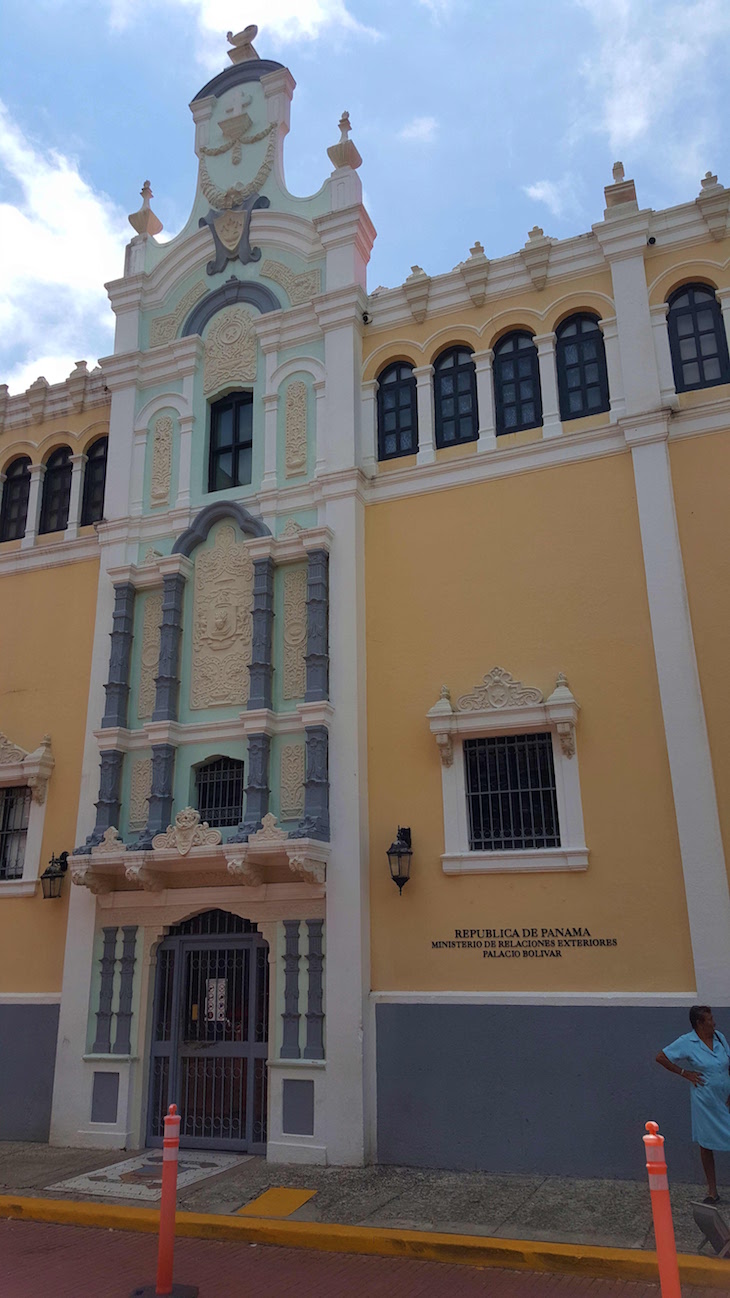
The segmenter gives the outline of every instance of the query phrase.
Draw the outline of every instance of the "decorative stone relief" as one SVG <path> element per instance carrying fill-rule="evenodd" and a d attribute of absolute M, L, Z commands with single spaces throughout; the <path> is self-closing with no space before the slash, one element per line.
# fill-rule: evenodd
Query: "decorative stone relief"
<path fill-rule="evenodd" d="M 280 535 L 280 539 L 297 539 L 303 530 L 302 525 L 292 518 L 289 518 L 286 523 Z"/>
<path fill-rule="evenodd" d="M 153 347 L 165 344 L 175 339 L 182 324 L 193 307 L 209 291 L 203 280 L 196 283 L 182 298 L 174 310 L 153 320 L 150 325 L 150 346 Z"/>
<path fill-rule="evenodd" d="M 141 830 L 145 828 L 147 822 L 148 808 L 148 800 L 151 793 L 152 783 L 152 762 L 150 758 L 135 758 L 132 764 L 131 773 L 129 811 L 129 830 Z"/>
<path fill-rule="evenodd" d="M 112 889 L 111 880 L 95 873 L 94 868 L 90 861 L 82 863 L 73 863 L 70 867 L 70 875 L 72 884 L 86 887 L 93 895 L 105 895 L 110 893 Z"/>
<path fill-rule="evenodd" d="M 0 732 L 0 765 L 13 764 L 21 762 L 27 755 L 26 751 L 13 744 L 3 732 Z"/>
<path fill-rule="evenodd" d="M 207 822 L 201 822 L 199 812 L 190 806 L 176 814 L 174 826 L 170 824 L 164 833 L 156 835 L 151 842 L 154 850 L 174 848 L 182 855 L 186 855 L 193 846 L 213 846 L 221 843 L 222 836 L 219 830 L 211 829 Z"/>
<path fill-rule="evenodd" d="M 142 887 L 145 891 L 158 892 L 163 889 L 163 882 L 158 873 L 152 870 L 146 862 L 142 861 L 130 862 L 125 868 L 125 876 L 128 881 Z"/>
<path fill-rule="evenodd" d="M 307 451 L 307 388 L 304 382 L 298 380 L 289 384 L 286 391 L 285 408 L 285 473 L 288 478 L 306 473 Z"/>
<path fill-rule="evenodd" d="M 306 681 L 306 665 L 305 654 L 307 634 L 307 574 L 304 568 L 290 568 L 285 571 L 284 579 L 283 682 L 283 699 L 301 699 L 305 696 Z"/>
<path fill-rule="evenodd" d="M 256 337 L 254 332 L 252 315 L 241 305 L 224 308 L 214 319 L 205 342 L 204 369 L 204 392 L 206 396 L 228 386 L 254 382 L 256 375 Z"/>
<path fill-rule="evenodd" d="M 326 877 L 326 865 L 322 860 L 315 858 L 305 850 L 297 851 L 289 853 L 289 868 L 294 875 L 305 883 L 318 884 L 324 884 Z"/>
<path fill-rule="evenodd" d="M 543 692 L 533 687 L 525 687 L 521 682 L 515 681 L 509 671 L 496 667 L 484 676 L 483 682 L 476 686 L 474 691 L 459 698 L 456 704 L 456 711 L 478 711 L 486 709 L 501 709 L 511 707 L 529 706 L 543 703 Z"/>
<path fill-rule="evenodd" d="M 453 762 L 453 743 L 451 734 L 447 730 L 441 731 L 436 730 L 435 737 L 438 745 L 442 763 L 445 766 L 450 767 Z M 429 715 L 451 716 L 453 712 L 449 688 L 445 685 L 441 687 L 439 702 L 431 710 Z"/>
<path fill-rule="evenodd" d="M 249 666 L 252 649 L 252 614 L 253 564 L 246 546 L 233 526 L 225 525 L 218 530 L 212 548 L 198 550 L 195 561 L 191 688 L 190 706 L 194 709 L 227 705 L 245 706 L 249 696 Z"/>
<path fill-rule="evenodd" d="M 276 818 L 272 813 L 268 813 L 262 817 L 262 829 L 250 835 L 248 840 L 249 846 L 258 846 L 262 847 L 280 844 L 289 838 L 288 832 L 277 826 Z"/>
<path fill-rule="evenodd" d="M 280 778 L 281 802 L 281 820 L 291 820 L 298 819 L 302 816 L 304 809 L 305 749 L 303 744 L 284 744 L 281 750 Z"/>
<path fill-rule="evenodd" d="M 142 623 L 142 637 L 138 703 L 138 719 L 150 719 L 154 710 L 156 687 L 155 680 L 157 675 L 160 645 L 160 630 L 162 618 L 162 592 L 155 591 L 147 595 L 145 600 Z"/>
<path fill-rule="evenodd" d="M 122 852 L 126 851 L 126 845 L 121 838 L 116 827 L 111 826 L 104 831 L 101 841 L 94 849 L 94 853 L 109 853 Z"/>
<path fill-rule="evenodd" d="M 158 560 L 163 557 L 161 553 L 153 547 L 147 547 L 141 566 L 150 566 L 157 563 Z"/>
<path fill-rule="evenodd" d="M 268 259 L 263 261 L 260 270 L 261 275 L 272 280 L 280 285 L 288 295 L 292 306 L 310 302 L 314 296 L 320 292 L 320 273 L 317 269 L 298 274 L 282 263 Z"/>
<path fill-rule="evenodd" d="M 226 857 L 227 871 L 235 881 L 248 886 L 259 886 L 263 880 L 262 870 L 248 859 L 245 848 L 231 855 Z"/>
<path fill-rule="evenodd" d="M 45 801 L 47 785 L 54 766 L 54 760 L 51 750 L 51 735 L 46 733 L 37 749 L 29 753 L 13 743 L 4 733 L 0 732 L 0 766 L 18 767 L 17 774 L 13 772 L 18 784 L 26 784 L 31 790 L 32 801 L 40 805 Z M 8 774 L 6 771 L 6 784 Z"/>
<path fill-rule="evenodd" d="M 173 422 L 171 416 L 163 415 L 156 419 L 153 432 L 153 445 L 150 496 L 152 505 L 167 503 L 169 498 L 171 479 L 172 461 Z"/>

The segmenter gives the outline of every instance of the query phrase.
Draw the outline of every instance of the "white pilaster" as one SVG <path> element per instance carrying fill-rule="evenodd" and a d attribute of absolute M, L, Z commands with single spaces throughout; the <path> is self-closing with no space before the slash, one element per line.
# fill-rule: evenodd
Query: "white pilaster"
<path fill-rule="evenodd" d="M 648 229 L 649 213 L 629 210 L 626 215 L 610 216 L 593 227 L 611 270 L 626 413 L 632 415 L 657 410 L 660 406 L 660 387 L 645 271 L 644 258 Z"/>
<path fill-rule="evenodd" d="M 715 785 L 692 631 L 676 517 L 667 442 L 667 416 L 660 413 L 622 422 L 632 455 L 650 615 L 685 886 L 686 900 L 695 967 L 698 1000 L 715 1005 L 730 1006 L 730 895 L 718 814 Z"/>
<path fill-rule="evenodd" d="M 414 368 L 413 372 L 417 386 L 418 445 L 417 464 L 427 464 L 435 461 L 435 421 L 433 383 L 434 367 L 430 365 Z"/>
<path fill-rule="evenodd" d="M 372 380 L 361 384 L 362 403 L 361 412 L 361 434 L 360 463 L 363 470 L 369 477 L 374 476 L 377 471 L 378 450 L 377 439 L 377 396 L 379 388 L 378 380 Z"/>
<path fill-rule="evenodd" d="M 315 395 L 315 475 L 325 471 L 327 460 L 327 416 L 326 383 L 325 379 L 319 379 L 312 384 Z"/>
<path fill-rule="evenodd" d="M 474 353 L 472 358 L 475 366 L 478 413 L 479 421 L 479 434 L 476 448 L 478 452 L 495 449 L 497 444 L 496 431 L 496 418 L 493 379 L 493 350 L 489 349 L 479 353 Z"/>
<path fill-rule="evenodd" d="M 30 482 L 25 532 L 24 536 L 21 540 L 21 549 L 32 548 L 35 544 L 39 526 L 42 495 L 42 486 L 46 468 L 45 464 L 32 464 L 29 466 Z"/>
<path fill-rule="evenodd" d="M 84 467 L 87 462 L 87 457 L 82 454 L 70 456 L 70 461 L 72 468 L 71 486 L 68 517 L 64 537 L 67 541 L 74 539 L 78 536 L 82 504 L 82 491 Z"/>
<path fill-rule="evenodd" d="M 357 463 L 361 398 L 362 334 L 362 317 L 365 301 L 361 290 L 353 284 L 344 289 L 315 298 L 314 305 L 325 340 L 326 398 L 327 408 L 326 470 L 349 469 Z"/>
<path fill-rule="evenodd" d="M 725 288 L 716 290 L 716 295 L 721 307 L 723 319 L 728 345 L 730 351 L 730 289 Z"/>
<path fill-rule="evenodd" d="M 563 430 L 560 418 L 556 362 L 556 335 L 552 333 L 535 336 L 533 340 L 537 348 L 540 380 L 543 423 L 543 438 L 560 436 Z"/>
<path fill-rule="evenodd" d="M 179 440 L 178 473 L 176 501 L 176 508 L 189 508 L 191 501 L 192 442 L 194 418 L 192 414 L 179 416 Z"/>
<path fill-rule="evenodd" d="M 136 429 L 133 434 L 129 498 L 129 512 L 131 517 L 139 517 L 143 514 L 144 502 L 144 475 L 147 443 L 148 437 L 155 435 L 149 433 L 147 429 Z"/>
<path fill-rule="evenodd" d="M 615 316 L 599 320 L 599 327 L 603 335 L 609 391 L 610 409 L 610 422 L 615 423 L 625 414 L 625 403 L 618 336 L 618 324 Z"/>
<path fill-rule="evenodd" d="M 277 444 L 278 422 L 278 393 L 270 393 L 263 396 L 262 401 L 264 409 L 264 470 L 261 485 L 262 490 L 274 489 L 277 484 Z"/>
<path fill-rule="evenodd" d="M 662 303 L 650 309 L 650 314 L 659 379 L 661 404 L 664 408 L 677 409 L 679 404 L 675 386 L 667 323 L 668 303 Z"/>

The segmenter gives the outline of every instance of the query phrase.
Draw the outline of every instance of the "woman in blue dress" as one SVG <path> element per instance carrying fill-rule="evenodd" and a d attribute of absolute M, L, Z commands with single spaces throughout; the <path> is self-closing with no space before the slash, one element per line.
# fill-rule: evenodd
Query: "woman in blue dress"
<path fill-rule="evenodd" d="M 713 1204 L 719 1203 L 716 1179 L 714 1151 L 730 1151 L 730 1048 L 723 1034 L 717 1031 L 711 1008 L 707 1006 L 693 1006 L 689 1013 L 692 1030 L 666 1047 L 656 1057 L 658 1063 L 671 1072 L 680 1075 L 691 1083 L 691 1100 L 692 1139 L 699 1144 L 703 1170 L 707 1181 L 708 1195 L 703 1202 Z"/>

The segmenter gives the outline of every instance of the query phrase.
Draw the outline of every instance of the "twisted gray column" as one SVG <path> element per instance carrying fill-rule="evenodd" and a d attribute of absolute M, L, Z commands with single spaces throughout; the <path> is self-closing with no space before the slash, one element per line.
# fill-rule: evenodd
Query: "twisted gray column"
<path fill-rule="evenodd" d="M 270 794 L 269 773 L 270 737 L 264 733 L 249 735 L 248 748 L 248 781 L 246 785 L 246 805 L 244 818 L 228 841 L 233 842 L 246 842 L 250 834 L 254 833 L 262 827 L 263 816 L 267 814 Z"/>
<path fill-rule="evenodd" d="M 283 1031 L 280 1058 L 299 1058 L 301 1054 L 299 1043 L 299 967 L 300 963 L 299 944 L 300 920 L 288 920 L 284 922 L 285 936 L 285 953 L 284 957 L 285 977 L 284 997 L 285 1007 L 282 1017 L 283 1023 Z"/>
<path fill-rule="evenodd" d="M 272 558 L 254 559 L 253 605 L 252 610 L 252 654 L 249 668 L 250 684 L 248 710 L 272 707 L 272 678 L 273 674 L 272 649 L 274 606 L 274 566 Z"/>
<path fill-rule="evenodd" d="M 117 932 L 117 927 L 103 927 L 103 950 L 100 962 L 101 976 L 99 990 L 99 1007 L 96 1014 L 96 1033 L 91 1052 L 98 1054 L 108 1054 L 111 1049 L 111 1028 L 113 989 Z"/>
<path fill-rule="evenodd" d="M 329 555 L 326 550 L 318 549 L 309 552 L 307 578 L 307 633 L 305 702 L 327 700 L 329 696 L 329 647 L 328 632 L 329 610 Z"/>
<path fill-rule="evenodd" d="M 309 977 L 308 988 L 308 1003 L 306 1017 L 307 1029 L 304 1059 L 324 1059 L 324 1051 L 323 978 L 322 980 L 323 964 L 322 940 L 324 920 L 306 920 L 308 935 L 308 953 L 307 957 Z"/>
<path fill-rule="evenodd" d="M 166 830 L 172 819 L 173 786 L 176 746 L 171 744 L 158 744 L 152 746 L 152 775 L 151 790 L 148 802 L 148 821 L 145 829 L 140 835 L 136 843 L 130 845 L 128 850 L 133 851 L 148 850 L 155 835 Z"/>
<path fill-rule="evenodd" d="M 131 1054 L 131 1030 L 133 979 L 136 960 L 135 955 L 137 926 L 122 926 L 123 946 L 120 964 L 120 978 L 119 1005 L 116 1016 L 116 1029 L 113 1053 L 127 1055 Z"/>
<path fill-rule="evenodd" d="M 306 740 L 306 766 L 304 815 L 297 828 L 289 836 L 295 838 L 310 837 L 328 841 L 330 836 L 329 809 L 328 744 L 328 729 L 324 726 L 309 726 L 305 728 Z"/>
<path fill-rule="evenodd" d="M 155 703 L 152 720 L 157 721 L 177 720 L 178 712 L 180 646 L 182 631 L 183 601 L 185 586 L 185 577 L 178 573 L 163 575 L 163 588 L 162 616 Z"/>
<path fill-rule="evenodd" d="M 126 727 L 127 720 L 130 663 L 134 624 L 135 587 L 130 583 L 126 582 L 115 585 L 115 600 L 110 638 L 111 644 L 108 681 L 105 685 L 106 697 L 105 713 L 101 724 L 103 728 Z"/>
<path fill-rule="evenodd" d="M 114 749 L 101 752 L 99 795 L 96 805 L 96 820 L 94 829 L 83 844 L 74 850 L 74 855 L 88 855 L 102 840 L 104 832 L 112 826 L 118 827 L 121 807 L 121 783 L 124 755 L 122 751 Z"/>

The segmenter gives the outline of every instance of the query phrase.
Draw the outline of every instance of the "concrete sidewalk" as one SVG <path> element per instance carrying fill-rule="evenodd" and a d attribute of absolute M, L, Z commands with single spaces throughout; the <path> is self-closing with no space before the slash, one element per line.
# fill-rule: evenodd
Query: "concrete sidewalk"
<path fill-rule="evenodd" d="M 179 1191 L 178 1206 L 184 1212 L 231 1215 L 273 1186 L 316 1191 L 309 1201 L 288 1216 L 287 1220 L 528 1240 L 631 1249 L 653 1249 L 649 1193 L 645 1182 L 535 1177 L 380 1166 L 350 1168 L 271 1165 L 261 1158 L 253 1158 Z M 39 1144 L 0 1142 L 0 1193 L 131 1206 L 132 1199 L 124 1194 L 100 1197 L 49 1188 L 57 1183 L 132 1158 L 133 1151 L 106 1152 L 54 1148 Z M 694 1254 L 701 1239 L 688 1204 L 706 1193 L 701 1184 L 671 1186 L 677 1246 L 680 1252 Z M 730 1192 L 727 1215 L 730 1223 Z"/>

